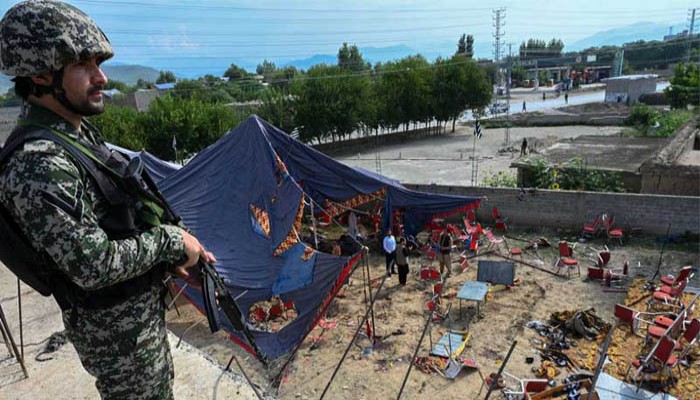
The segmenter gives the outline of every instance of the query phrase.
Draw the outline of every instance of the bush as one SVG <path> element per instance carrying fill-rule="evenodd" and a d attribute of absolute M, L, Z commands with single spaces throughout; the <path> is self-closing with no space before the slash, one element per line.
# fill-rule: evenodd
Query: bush
<path fill-rule="evenodd" d="M 484 184 L 489 187 L 512 188 L 517 187 L 517 177 L 504 171 L 500 171 L 496 174 L 488 175 L 483 179 Z"/>
<path fill-rule="evenodd" d="M 659 112 L 652 107 L 645 104 L 638 104 L 640 103 L 634 105 L 631 112 L 629 117 L 625 121 L 626 124 L 632 126 L 645 129 L 651 126 L 655 125 L 658 120 L 659 116 Z"/>
<path fill-rule="evenodd" d="M 579 157 L 564 163 L 550 164 L 545 160 L 541 158 L 536 159 L 529 159 L 525 161 L 533 166 L 536 187 L 545 189 L 560 190 L 590 191 L 599 192 L 626 192 L 621 177 L 619 173 L 594 169 L 588 169 Z"/>

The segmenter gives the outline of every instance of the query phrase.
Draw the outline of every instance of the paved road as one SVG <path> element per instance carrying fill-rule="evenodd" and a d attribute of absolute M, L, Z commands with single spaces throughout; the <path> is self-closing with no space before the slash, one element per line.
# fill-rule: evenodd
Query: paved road
<path fill-rule="evenodd" d="M 552 109 L 566 106 L 567 104 L 563 95 L 557 97 L 553 90 L 546 93 L 546 100 L 542 101 L 538 96 L 536 100 L 526 100 L 526 104 L 527 112 L 551 110 Z M 604 101 L 605 93 L 604 89 L 599 91 L 576 93 L 569 96 L 568 105 L 579 105 Z M 518 95 L 525 94 L 529 94 L 531 99 L 534 92 L 521 92 L 514 95 L 514 99 L 511 99 L 510 112 L 513 114 L 522 113 L 522 103 L 523 99 Z M 661 82 L 657 84 L 657 92 L 663 91 L 670 84 L 667 82 Z M 471 111 L 466 111 L 460 121 L 464 122 L 472 120 Z M 498 115 L 503 117 L 503 114 Z"/>

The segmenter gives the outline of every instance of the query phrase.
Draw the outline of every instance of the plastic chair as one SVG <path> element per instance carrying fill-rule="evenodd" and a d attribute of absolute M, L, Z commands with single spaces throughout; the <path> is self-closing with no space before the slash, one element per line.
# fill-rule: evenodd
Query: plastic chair
<path fill-rule="evenodd" d="M 604 217 L 606 217 L 606 214 L 602 213 L 597 215 L 593 221 L 589 224 L 584 224 L 582 229 L 581 236 L 584 237 L 597 237 L 601 232 L 603 227 L 602 224 Z"/>
<path fill-rule="evenodd" d="M 675 279 L 669 276 L 662 276 L 660 280 L 664 284 L 670 286 L 674 286 L 678 284 L 682 281 L 689 278 L 692 271 L 692 266 L 686 266 L 680 269 L 678 276 Z"/>
<path fill-rule="evenodd" d="M 663 336 L 648 355 L 642 359 L 636 358 L 630 365 L 625 376 L 629 376 L 630 371 L 634 366 L 635 372 L 631 379 L 636 382 L 638 392 L 645 375 L 662 374 L 666 371 L 670 371 L 668 367 L 676 364 L 677 357 L 673 356 L 673 351 L 676 345 L 675 342 L 666 336 Z M 642 374 L 642 379 L 637 380 L 640 374 Z M 672 374 L 669 376 L 673 379 Z"/>
<path fill-rule="evenodd" d="M 618 239 L 621 246 L 623 243 L 624 231 L 620 228 L 613 228 L 614 220 L 615 220 L 614 216 L 610 216 L 609 218 L 605 219 L 605 230 L 606 234 L 609 239 Z"/>
<path fill-rule="evenodd" d="M 573 248 L 568 243 L 564 241 L 560 241 L 558 245 L 559 249 L 559 258 L 555 261 L 555 266 L 561 270 L 561 268 L 566 268 L 568 277 L 569 279 L 571 276 L 571 272 L 570 272 L 573 267 L 577 268 L 580 277 L 580 268 L 579 264 L 577 260 L 573 258 Z"/>
<path fill-rule="evenodd" d="M 669 306 L 674 309 L 682 307 L 681 306 L 680 298 L 688 282 L 688 280 L 686 279 L 676 286 L 672 287 L 671 289 L 662 291 L 661 289 L 655 291 L 651 297 L 648 302 L 648 309 L 652 310 L 656 304 L 662 304 L 666 306 Z"/>
<path fill-rule="evenodd" d="M 496 208 L 498 207 L 493 207 L 492 212 L 493 218 L 494 216 L 495 226 L 494 224 L 495 229 L 504 232 L 508 231 L 507 230 L 507 228 L 506 224 L 507 218 L 503 217 L 499 212 L 500 211 Z"/>
<path fill-rule="evenodd" d="M 652 324 L 648 327 L 644 344 L 648 343 L 652 339 L 658 339 L 664 336 L 667 336 L 673 339 L 677 337 L 684 325 L 687 314 L 684 310 L 673 320 L 672 324 L 668 327 L 654 324 Z"/>
<path fill-rule="evenodd" d="M 639 325 L 639 321 L 638 316 L 641 314 L 635 310 L 620 304 L 615 304 L 614 315 L 621 321 L 629 325 L 631 329 L 631 333 L 641 336 L 641 335 L 637 333 Z"/>

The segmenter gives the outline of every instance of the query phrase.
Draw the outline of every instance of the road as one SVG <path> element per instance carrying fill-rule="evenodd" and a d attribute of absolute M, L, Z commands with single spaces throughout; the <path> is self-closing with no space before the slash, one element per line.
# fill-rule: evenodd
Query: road
<path fill-rule="evenodd" d="M 547 97 L 543 102 L 541 99 L 541 93 L 530 91 L 525 92 L 521 91 L 512 94 L 510 109 L 511 114 L 523 113 L 522 104 L 525 99 L 527 112 L 541 111 L 540 112 L 570 105 L 578 105 L 599 102 L 604 102 L 605 90 L 601 90 L 570 94 L 567 105 L 564 95 L 556 96 L 555 91 L 545 91 Z M 460 119 L 460 122 L 466 122 L 473 119 L 470 111 L 465 111 Z M 660 92 L 669 86 L 669 82 L 665 81 L 657 83 L 656 91 Z M 502 113 L 497 116 L 503 116 Z"/>

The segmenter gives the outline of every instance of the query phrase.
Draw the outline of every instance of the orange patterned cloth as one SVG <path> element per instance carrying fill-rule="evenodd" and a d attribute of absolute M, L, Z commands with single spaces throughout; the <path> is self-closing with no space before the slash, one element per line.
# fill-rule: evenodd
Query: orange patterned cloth
<path fill-rule="evenodd" d="M 369 194 L 361 194 L 347 200 L 340 202 L 334 202 L 327 198 L 324 202 L 323 207 L 326 213 L 328 213 L 331 217 L 336 216 L 345 212 L 349 209 L 353 209 L 361 205 L 371 201 L 385 196 L 386 192 L 385 187 Z"/>
<path fill-rule="evenodd" d="M 303 213 L 305 204 L 303 198 L 302 198 L 300 202 L 294 224 L 284 240 L 274 251 L 273 254 L 274 256 L 278 256 L 290 248 L 299 241 L 298 234 L 301 228 Z"/>
<path fill-rule="evenodd" d="M 269 238 L 270 235 L 270 227 L 269 214 L 264 210 L 251 203 L 250 208 L 252 214 L 263 231 Z"/>

